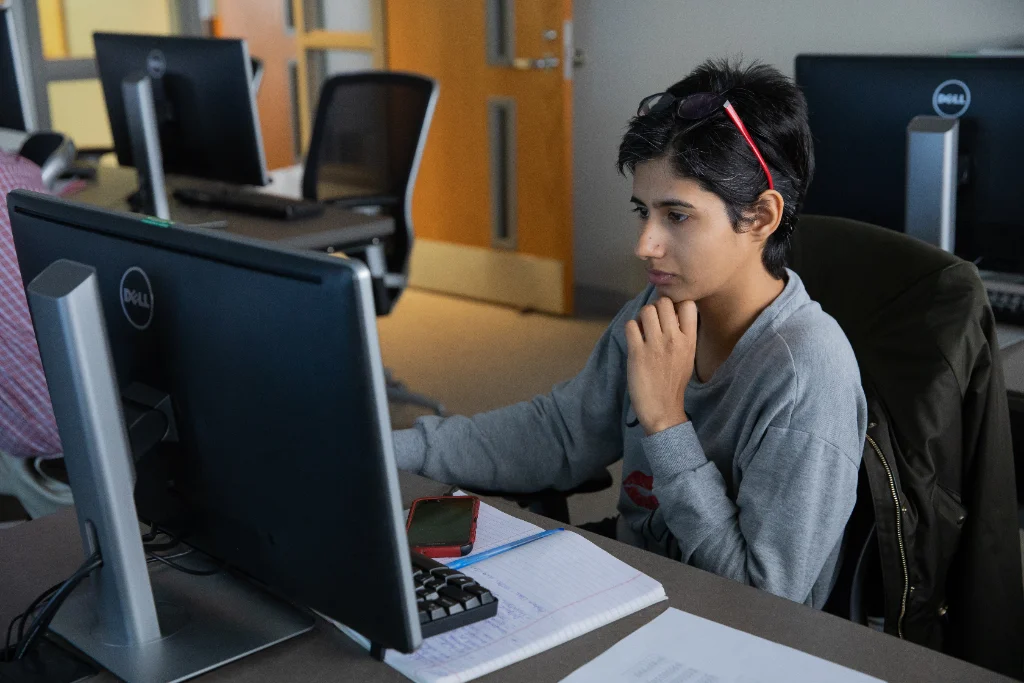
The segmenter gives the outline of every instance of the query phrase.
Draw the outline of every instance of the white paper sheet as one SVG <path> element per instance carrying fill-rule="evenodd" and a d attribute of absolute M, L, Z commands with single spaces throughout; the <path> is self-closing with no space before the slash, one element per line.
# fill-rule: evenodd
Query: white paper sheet
<path fill-rule="evenodd" d="M 563 683 L 822 683 L 882 683 L 877 679 L 802 652 L 690 614 L 674 608 L 669 609 L 563 680 Z"/>

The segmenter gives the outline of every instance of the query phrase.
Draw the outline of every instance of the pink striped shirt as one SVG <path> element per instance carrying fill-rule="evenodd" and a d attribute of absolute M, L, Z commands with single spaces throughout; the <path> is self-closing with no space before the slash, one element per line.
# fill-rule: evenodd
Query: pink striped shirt
<path fill-rule="evenodd" d="M 39 167 L 18 155 L 0 151 L 0 450 L 16 457 L 55 456 L 61 454 L 61 446 L 36 341 L 14 247 L 7 205 L 7 194 L 16 188 L 45 192 Z"/>

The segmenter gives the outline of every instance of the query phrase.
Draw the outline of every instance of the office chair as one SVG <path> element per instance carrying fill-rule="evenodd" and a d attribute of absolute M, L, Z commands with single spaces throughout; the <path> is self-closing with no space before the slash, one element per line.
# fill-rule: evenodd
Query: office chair
<path fill-rule="evenodd" d="M 0 496 L 10 496 L 17 500 L 30 519 L 42 517 L 73 504 L 71 489 L 66 480 L 66 471 L 60 458 L 49 461 L 53 468 L 46 468 L 47 461 L 40 458 L 16 458 L 0 450 Z M 55 476 L 50 469 L 65 473 L 63 479 Z"/>
<path fill-rule="evenodd" d="M 890 617 L 901 612 L 901 605 L 885 605 L 882 566 L 877 530 L 884 524 L 896 529 L 893 518 L 877 516 L 863 464 L 857 502 L 846 529 L 844 559 L 826 610 L 864 624 L 875 616 L 874 624 L 893 634 L 901 620 L 903 638 L 991 667 L 1006 657 L 995 644 L 1020 607 L 1011 604 L 1012 586 L 986 586 L 974 573 L 1003 576 L 1021 573 L 1014 501 L 1013 460 L 1002 368 L 992 315 L 977 269 L 953 255 L 898 232 L 848 219 L 803 215 L 793 237 L 791 268 L 800 275 L 811 298 L 840 323 L 856 354 L 869 404 L 879 407 L 875 417 L 889 423 L 875 434 L 897 456 L 889 474 L 891 487 L 910 482 L 901 505 L 911 572 L 900 619 Z M 914 590 L 915 571 L 934 571 L 932 596 Z M 980 619 L 978 608 L 1006 615 L 1006 625 Z M 930 560 L 929 548 L 941 547 L 952 556 Z"/>
<path fill-rule="evenodd" d="M 57 182 L 72 165 L 76 157 L 76 149 L 71 139 L 60 133 L 49 131 L 32 133 L 25 141 L 19 151 L 19 155 L 31 161 L 40 167 L 43 184 L 48 190 L 53 191 Z"/>
<path fill-rule="evenodd" d="M 254 96 L 258 94 L 264 72 L 264 63 L 260 58 L 254 57 L 250 58 L 253 76 L 251 85 L 252 91 Z"/>
<path fill-rule="evenodd" d="M 411 205 L 415 181 L 437 99 L 438 88 L 435 80 L 415 74 L 374 71 L 340 74 L 327 79 L 322 87 L 302 181 L 303 198 L 361 212 L 388 215 L 395 221 L 396 232 L 381 244 L 374 244 L 364 252 L 347 252 L 366 261 L 373 279 L 377 315 L 388 315 L 408 284 L 409 263 L 414 239 Z M 411 391 L 386 370 L 388 397 L 392 402 L 422 406 L 442 416 L 446 412 L 438 401 Z"/>
<path fill-rule="evenodd" d="M 568 498 L 573 495 L 599 492 L 608 489 L 614 484 L 614 479 L 608 469 L 604 469 L 590 479 L 570 490 L 558 490 L 551 488 L 532 493 L 515 493 L 492 490 L 472 489 L 472 493 L 482 496 L 501 497 L 512 502 L 517 503 L 520 507 L 565 524 L 571 524 L 568 506 Z"/>

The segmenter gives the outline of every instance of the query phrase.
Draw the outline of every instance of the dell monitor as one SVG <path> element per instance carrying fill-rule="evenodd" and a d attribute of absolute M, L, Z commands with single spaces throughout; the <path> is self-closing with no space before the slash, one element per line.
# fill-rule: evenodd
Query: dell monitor
<path fill-rule="evenodd" d="M 124 81 L 136 76 L 147 76 L 150 81 L 163 168 L 166 172 L 235 184 L 264 185 L 268 182 L 264 153 L 253 85 L 252 63 L 244 40 L 101 33 L 94 33 L 96 60 L 118 161 L 123 166 L 137 166 L 122 88 Z"/>
<path fill-rule="evenodd" d="M 310 252 L 300 252 L 209 230 L 176 226 L 151 218 L 99 209 L 18 190 L 9 199 L 15 248 L 30 299 L 88 554 L 89 538 L 104 538 L 82 516 L 89 500 L 116 516 L 126 509 L 222 563 L 249 586 L 256 582 L 288 600 L 319 611 L 353 628 L 380 646 L 410 652 L 421 640 L 391 434 L 369 273 L 361 263 Z M 103 431 L 74 431 L 67 404 L 103 393 L 82 388 L 86 380 L 103 382 L 106 374 L 111 396 L 159 395 L 153 405 L 170 405 L 167 430 L 151 449 L 134 452 L 134 500 L 99 499 L 81 483 L 77 435 Z M 88 327 L 73 307 L 54 318 L 71 338 L 82 337 L 69 354 L 83 360 L 105 326 L 111 371 L 102 373 L 103 358 L 55 385 L 50 338 L 34 298 L 68 282 L 67 267 L 93 276 L 98 324 Z M 68 602 L 58 615 L 53 629 L 116 673 L 105 657 L 119 658 L 132 648 L 110 648 L 73 628 L 75 608 Z M 101 546 L 105 560 L 100 575 L 124 554 Z M 234 636 L 213 631 L 213 641 L 230 643 Z M 264 623 L 257 610 L 240 621 Z M 152 570 L 153 592 L 159 602 L 157 572 Z M 188 666 L 199 652 L 180 658 Z"/>
<path fill-rule="evenodd" d="M 804 212 L 851 218 L 902 231 L 904 223 L 908 123 L 917 115 L 959 119 L 958 175 L 955 202 L 955 253 L 985 270 L 1024 273 L 1024 220 L 1016 203 L 1020 188 L 1024 185 L 1024 128 L 1020 121 L 1024 105 L 1024 57 L 939 57 L 802 55 L 796 58 L 796 80 L 807 100 L 810 127 L 814 141 L 816 168 L 803 208 Z"/>
<path fill-rule="evenodd" d="M 0 2 L 0 128 L 21 131 L 30 131 L 34 129 L 33 115 L 31 107 L 31 99 L 28 87 L 27 76 L 24 70 L 13 15 L 13 8 Z"/>

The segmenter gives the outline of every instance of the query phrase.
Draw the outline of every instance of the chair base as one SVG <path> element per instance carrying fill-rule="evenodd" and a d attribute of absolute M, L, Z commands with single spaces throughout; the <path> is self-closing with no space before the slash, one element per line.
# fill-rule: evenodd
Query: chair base
<path fill-rule="evenodd" d="M 422 394 L 409 390 L 404 383 L 395 378 L 389 369 L 385 369 L 387 395 L 389 402 L 393 403 L 418 406 L 431 410 L 437 416 L 444 417 L 448 415 L 442 403 Z"/>

